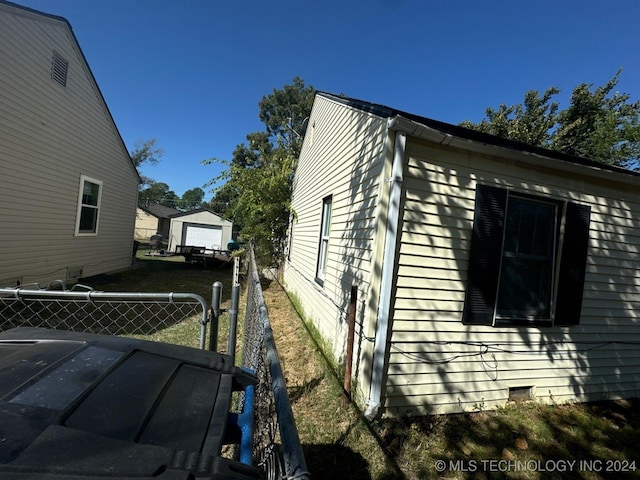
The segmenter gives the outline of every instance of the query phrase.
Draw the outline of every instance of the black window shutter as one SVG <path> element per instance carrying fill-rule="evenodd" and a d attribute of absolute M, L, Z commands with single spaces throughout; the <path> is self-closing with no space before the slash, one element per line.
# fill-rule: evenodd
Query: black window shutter
<path fill-rule="evenodd" d="M 477 185 L 473 228 L 470 249 L 467 286 L 463 316 L 463 323 L 475 325 L 492 325 L 497 295 L 500 265 L 501 260 L 504 222 L 507 200 L 507 189 L 482 185 Z"/>
<path fill-rule="evenodd" d="M 590 206 L 568 203 L 566 213 L 564 238 L 560 261 L 560 270 L 555 313 L 555 325 L 563 326 L 579 324 L 583 294 L 589 238 Z"/>

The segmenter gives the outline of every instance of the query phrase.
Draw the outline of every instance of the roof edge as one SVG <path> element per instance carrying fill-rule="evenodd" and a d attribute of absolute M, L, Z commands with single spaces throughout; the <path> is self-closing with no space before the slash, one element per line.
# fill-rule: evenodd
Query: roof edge
<path fill-rule="evenodd" d="M 319 91 L 316 94 L 351 107 L 385 118 L 402 117 L 413 122 L 452 136 L 483 144 L 541 156 L 592 168 L 614 172 L 623 175 L 635 177 L 640 177 L 640 172 L 604 163 L 573 155 L 504 138 L 421 116 L 382 105 L 331 93 Z"/>

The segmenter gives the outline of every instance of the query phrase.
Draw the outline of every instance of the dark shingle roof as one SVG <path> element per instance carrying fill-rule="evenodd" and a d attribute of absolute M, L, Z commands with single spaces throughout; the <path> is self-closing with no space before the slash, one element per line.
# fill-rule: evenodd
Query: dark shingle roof
<path fill-rule="evenodd" d="M 180 211 L 172 208 L 157 204 L 151 204 L 147 206 L 141 207 L 142 210 L 158 218 L 168 218 L 174 215 L 181 213 Z"/>
<path fill-rule="evenodd" d="M 640 172 L 627 169 L 556 151 L 519 142 L 488 134 L 467 128 L 447 123 L 377 104 L 344 96 L 340 96 L 324 92 L 318 92 L 318 94 L 352 107 L 385 118 L 400 116 L 438 131 L 457 137 L 480 143 L 509 149 L 522 152 L 527 152 L 558 160 L 615 172 L 632 176 L 640 177 Z"/>

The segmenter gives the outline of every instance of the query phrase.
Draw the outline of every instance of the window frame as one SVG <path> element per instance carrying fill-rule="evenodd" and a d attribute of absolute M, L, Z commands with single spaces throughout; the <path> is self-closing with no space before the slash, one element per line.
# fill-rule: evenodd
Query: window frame
<path fill-rule="evenodd" d="M 583 297 L 589 242 L 590 206 L 546 197 L 513 191 L 502 187 L 477 184 L 473 226 L 469 251 L 469 266 L 467 272 L 467 282 L 462 321 L 466 325 L 481 325 L 497 327 L 508 326 L 566 326 L 579 324 Z M 555 260 L 552 273 L 550 319 L 544 320 L 518 317 L 505 319 L 496 314 L 506 221 L 507 204 L 509 195 L 557 204 L 555 240 Z"/>
<path fill-rule="evenodd" d="M 494 325 L 525 324 L 532 324 L 543 325 L 552 323 L 555 300 L 555 288 L 557 284 L 556 275 L 558 264 L 558 247 L 560 243 L 562 231 L 563 203 L 558 201 L 539 196 L 508 191 L 505 212 L 501 253 L 494 319 Z M 547 260 L 549 268 L 548 277 L 548 315 L 544 316 L 527 315 L 516 311 L 510 313 L 500 312 L 500 297 L 505 294 L 502 290 L 502 281 L 504 273 L 505 257 L 520 258 L 520 255 L 507 254 L 506 245 L 509 215 L 509 209 L 517 201 L 553 207 L 553 222 L 550 234 L 551 242 L 550 258 Z"/>
<path fill-rule="evenodd" d="M 94 178 L 85 175 L 81 175 L 79 185 L 78 203 L 77 206 L 75 228 L 75 236 L 97 236 L 99 231 L 99 224 L 103 186 L 103 182 Z M 86 182 L 98 186 L 98 193 L 96 203 L 96 205 L 84 202 L 84 192 Z M 95 215 L 93 223 L 93 227 L 91 230 L 81 229 L 82 224 L 83 212 L 87 209 L 95 210 Z"/>
<path fill-rule="evenodd" d="M 322 204 L 319 239 L 318 246 L 318 253 L 316 265 L 316 272 L 315 281 L 322 286 L 324 285 L 329 246 L 333 197 L 330 195 L 322 198 Z"/>

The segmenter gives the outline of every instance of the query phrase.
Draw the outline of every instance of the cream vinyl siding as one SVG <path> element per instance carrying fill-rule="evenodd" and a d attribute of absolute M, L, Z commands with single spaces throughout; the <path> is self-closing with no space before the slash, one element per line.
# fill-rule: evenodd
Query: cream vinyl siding
<path fill-rule="evenodd" d="M 378 201 L 385 151 L 386 121 L 376 116 L 344 106 L 324 97 L 316 96 L 294 181 L 292 204 L 296 217 L 292 224 L 293 235 L 290 239 L 288 257 L 284 273 L 286 288 L 299 299 L 306 317 L 312 321 L 331 349 L 334 360 L 342 364 L 346 353 L 347 326 L 346 321 L 351 289 L 354 284 L 358 289 L 356 338 L 360 336 L 365 306 L 369 301 L 372 274 L 372 253 L 379 213 Z M 315 281 L 320 242 L 323 199 L 331 195 L 332 199 L 327 261 L 322 286 Z M 360 348 L 356 345 L 354 352 L 354 371 Z"/>
<path fill-rule="evenodd" d="M 404 211 L 398 257 L 398 271 L 386 390 L 386 413 L 392 415 L 411 413 L 446 413 L 505 405 L 511 387 L 532 387 L 536 399 L 545 402 L 581 401 L 637 396 L 640 385 L 640 358 L 637 353 L 640 336 L 640 227 L 636 219 L 640 208 L 637 192 L 621 184 L 612 184 L 585 176 L 529 167 L 511 161 L 438 147 L 412 139 L 408 142 L 404 186 Z M 589 249 L 580 325 L 568 327 L 495 327 L 462 325 L 469 251 L 474 214 L 475 187 L 480 182 L 563 201 L 571 201 L 591 206 Z"/>
<path fill-rule="evenodd" d="M 0 144 L 0 162 L 3 168 L 0 183 L 0 197 L 3 207 L 0 213 L 0 245 L 5 253 L 0 260 L 0 281 L 6 284 L 40 282 L 67 278 L 68 271 L 82 269 L 83 276 L 125 269 L 130 266 L 137 194 L 138 177 L 105 104 L 71 32 L 64 21 L 6 5 L 0 4 Z M 103 182 L 98 235 L 89 237 L 74 236 L 79 194 L 82 175 Z M 69 62 L 66 87 L 51 79 L 51 64 L 54 50 Z"/>
<path fill-rule="evenodd" d="M 140 208 L 137 208 L 136 213 L 135 231 L 134 238 L 139 241 L 149 242 L 151 236 L 156 234 L 158 230 L 158 225 L 159 221 L 157 217 L 148 213 Z"/>

